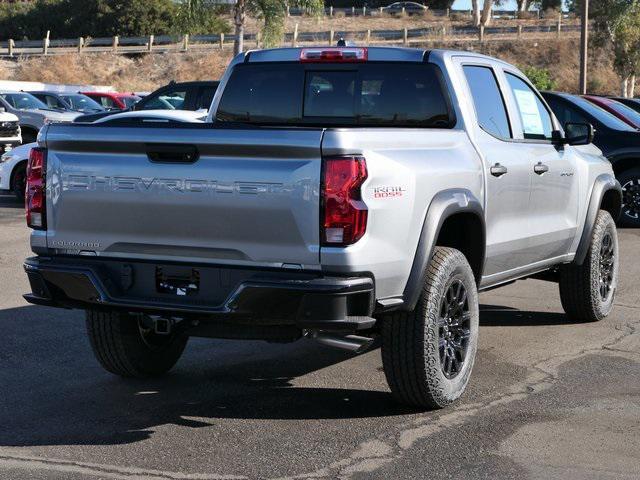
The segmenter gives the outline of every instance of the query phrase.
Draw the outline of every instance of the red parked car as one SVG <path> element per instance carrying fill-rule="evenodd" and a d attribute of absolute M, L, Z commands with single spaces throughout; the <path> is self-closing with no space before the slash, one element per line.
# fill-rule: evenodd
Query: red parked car
<path fill-rule="evenodd" d="M 584 98 L 615 116 L 629 125 L 637 129 L 640 129 L 640 113 L 631 108 L 630 107 L 610 98 L 591 95 L 584 95 Z"/>
<path fill-rule="evenodd" d="M 132 93 L 104 92 L 80 92 L 83 94 L 91 98 L 108 110 L 123 110 L 131 107 L 142 98 Z"/>

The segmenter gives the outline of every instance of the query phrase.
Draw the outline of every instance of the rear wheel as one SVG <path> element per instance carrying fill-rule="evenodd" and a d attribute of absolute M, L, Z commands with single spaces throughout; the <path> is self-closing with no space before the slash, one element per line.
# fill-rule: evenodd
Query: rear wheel
<path fill-rule="evenodd" d="M 143 378 L 161 375 L 170 370 L 180 358 L 185 348 L 188 338 L 181 334 L 163 335 L 155 333 L 148 317 L 117 312 L 108 312 L 86 311 L 86 318 L 87 330 L 93 351 L 97 359 L 106 370 L 119 376 Z"/>
<path fill-rule="evenodd" d="M 640 227 L 640 168 L 634 168 L 622 172 L 618 177 L 620 183 L 623 191 L 622 210 L 620 220 L 621 225 L 629 227 Z"/>
<path fill-rule="evenodd" d="M 418 407 L 441 408 L 453 402 L 462 395 L 470 378 L 477 346 L 479 314 L 477 289 L 473 273 L 465 257 L 460 251 L 450 248 L 437 247 L 429 265 L 425 283 L 415 310 L 411 312 L 398 312 L 383 318 L 382 351 L 384 371 L 393 395 L 399 402 Z"/>
<path fill-rule="evenodd" d="M 572 320 L 589 322 L 598 321 L 606 317 L 612 311 L 619 276 L 618 243 L 617 233 L 614 220 L 607 211 L 601 210 L 598 214 L 592 235 L 591 242 L 586 258 L 582 265 L 570 264 L 561 266 L 559 286 L 562 305 L 566 313 Z"/>
<path fill-rule="evenodd" d="M 24 201 L 25 197 L 26 181 L 26 164 L 20 164 L 16 166 L 12 176 L 11 188 L 15 196 L 20 200 Z"/>

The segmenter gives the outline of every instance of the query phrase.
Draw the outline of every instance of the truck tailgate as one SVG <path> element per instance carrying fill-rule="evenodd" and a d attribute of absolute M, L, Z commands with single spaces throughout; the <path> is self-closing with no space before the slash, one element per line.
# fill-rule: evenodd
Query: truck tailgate
<path fill-rule="evenodd" d="M 46 134 L 47 160 L 47 248 L 63 253 L 160 260 L 195 261 L 278 267 L 288 264 L 293 268 L 319 268 L 319 199 L 322 129 L 234 129 L 195 125 L 168 128 L 163 126 L 129 128 L 82 125 L 51 125 Z M 195 161 L 187 155 L 197 152 Z"/>

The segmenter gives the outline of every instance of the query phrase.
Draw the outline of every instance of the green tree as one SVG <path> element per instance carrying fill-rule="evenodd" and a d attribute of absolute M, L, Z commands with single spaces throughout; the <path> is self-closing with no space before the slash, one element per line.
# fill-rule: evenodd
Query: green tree
<path fill-rule="evenodd" d="M 547 9 L 561 10 L 562 6 L 562 0 L 542 0 L 538 3 L 540 3 L 540 9 L 543 11 L 549 10 Z"/>
<path fill-rule="evenodd" d="M 291 1 L 285 0 L 237 0 L 234 9 L 234 17 L 235 33 L 236 39 L 234 45 L 234 52 L 237 54 L 244 50 L 244 30 L 247 11 L 263 22 L 262 32 L 263 42 L 266 47 L 270 47 L 277 46 L 281 41 L 284 29 L 287 7 L 297 7 L 305 9 L 309 14 L 318 15 L 321 13 L 324 6 L 323 0 L 295 0 Z"/>
<path fill-rule="evenodd" d="M 220 18 L 216 9 L 211 3 L 203 0 L 183 0 L 177 10 L 176 33 L 200 34 L 205 33 L 226 33 L 229 29 L 227 22 Z"/>
<path fill-rule="evenodd" d="M 13 39 L 30 38 L 41 38 L 50 30 L 53 37 L 64 38 L 114 36 L 137 36 L 191 33 L 216 33 L 228 31 L 228 25 L 218 16 L 216 11 L 201 4 L 195 5 L 196 0 L 187 5 L 178 3 L 173 0 L 38 0 L 27 7 L 3 8 L 0 12 L 0 37 Z"/>
<path fill-rule="evenodd" d="M 621 92 L 623 96 L 632 96 L 635 82 L 635 76 L 640 70 L 640 0 L 600 0 L 599 2 L 595 2 L 591 11 L 591 17 L 594 21 L 595 39 L 597 43 L 603 44 L 608 43 L 612 46 L 614 54 L 614 67 L 621 80 Z"/>
<path fill-rule="evenodd" d="M 557 82 L 551 78 L 550 71 L 544 68 L 540 68 L 533 66 L 523 67 L 522 71 L 538 90 L 555 90 L 557 86 Z"/>

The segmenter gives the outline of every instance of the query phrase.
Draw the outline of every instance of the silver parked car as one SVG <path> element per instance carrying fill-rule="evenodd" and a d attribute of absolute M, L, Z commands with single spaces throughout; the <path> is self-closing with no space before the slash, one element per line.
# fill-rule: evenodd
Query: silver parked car
<path fill-rule="evenodd" d="M 74 112 L 66 112 L 52 109 L 32 95 L 26 92 L 8 91 L 0 91 L 0 107 L 3 107 L 6 111 L 15 115 L 18 117 L 22 133 L 22 139 L 23 143 L 30 143 L 36 140 L 38 132 L 48 121 L 57 122 L 70 122 L 80 115 L 80 113 Z"/>

